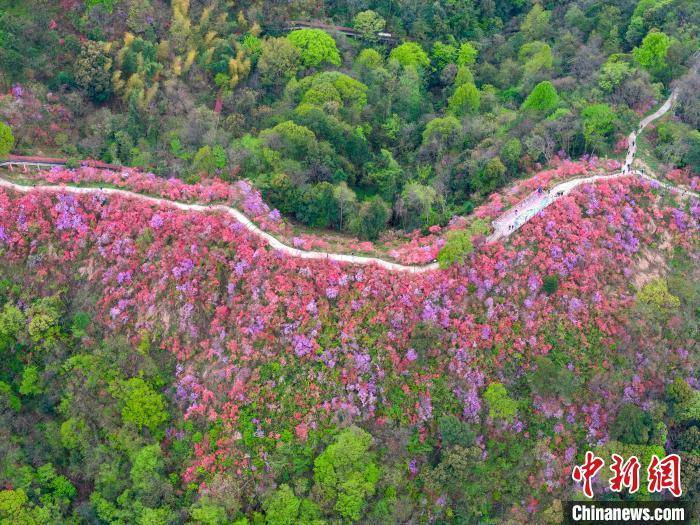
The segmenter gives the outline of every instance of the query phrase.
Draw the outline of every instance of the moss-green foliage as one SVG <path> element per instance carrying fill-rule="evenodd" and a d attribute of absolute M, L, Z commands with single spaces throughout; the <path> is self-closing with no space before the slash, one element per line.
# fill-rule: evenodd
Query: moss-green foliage
<path fill-rule="evenodd" d="M 0 122 L 0 158 L 4 157 L 9 154 L 12 150 L 15 143 L 15 139 L 11 129 L 8 125 L 3 122 Z"/>
<path fill-rule="evenodd" d="M 75 82 L 89 94 L 95 101 L 102 102 L 108 100 L 112 93 L 112 69 L 113 61 L 106 49 L 107 45 L 105 42 L 86 42 L 82 47 L 81 52 L 74 65 L 74 74 Z"/>
<path fill-rule="evenodd" d="M 294 494 L 291 488 L 287 485 L 283 484 L 270 496 L 266 499 L 263 505 L 265 512 L 266 523 L 270 525 L 293 525 L 298 522 L 298 517 L 301 501 Z"/>
<path fill-rule="evenodd" d="M 558 290 L 559 284 L 559 275 L 555 274 L 544 276 L 543 281 L 542 289 L 549 295 L 553 295 Z"/>
<path fill-rule="evenodd" d="M 406 67 L 408 66 L 426 68 L 430 65 L 430 60 L 427 54 L 419 44 L 414 42 L 406 42 L 392 49 L 392 50 L 389 56 L 390 60 L 395 60 L 402 66 Z"/>
<path fill-rule="evenodd" d="M 290 90 L 290 94 L 302 104 L 322 106 L 327 103 L 335 102 L 345 107 L 357 110 L 361 110 L 367 104 L 367 87 L 359 81 L 345 74 L 338 72 L 323 72 L 304 78 Z"/>
<path fill-rule="evenodd" d="M 533 75 L 541 71 L 546 70 L 552 67 L 554 62 L 551 48 L 547 43 L 540 41 L 533 41 L 525 44 L 519 49 L 518 58 L 523 66 L 523 70 L 528 74 Z"/>
<path fill-rule="evenodd" d="M 26 492 L 22 488 L 14 490 L 6 490 L 0 491 L 0 522 L 15 525 L 38 525 L 49 522 L 51 515 L 48 509 L 43 507 L 38 507 L 28 500 Z"/>
<path fill-rule="evenodd" d="M 539 111 L 547 113 L 551 112 L 559 103 L 559 97 L 555 89 L 550 81 L 543 81 L 538 83 L 523 103 L 522 109 Z"/>
<path fill-rule="evenodd" d="M 380 32 L 385 28 L 386 22 L 379 14 L 371 10 L 366 10 L 358 13 L 353 20 L 353 27 L 362 34 L 363 38 L 370 41 L 375 41 L 377 38 L 377 33 Z"/>
<path fill-rule="evenodd" d="M 641 288 L 637 294 L 637 306 L 644 312 L 653 318 L 661 320 L 668 319 L 671 315 L 677 311 L 680 306 L 680 299 L 669 292 L 667 281 L 659 277 L 648 282 Z"/>
<path fill-rule="evenodd" d="M 644 38 L 640 46 L 634 48 L 632 53 L 635 60 L 643 67 L 653 74 L 661 74 L 667 66 L 666 59 L 671 43 L 671 39 L 664 33 L 657 31 L 650 31 Z"/>
<path fill-rule="evenodd" d="M 365 431 L 356 427 L 350 427 L 338 435 L 334 443 L 330 445 L 314 460 L 314 479 L 325 500 L 333 503 L 334 509 L 345 519 L 353 521 L 359 520 L 368 497 L 373 495 L 381 472 L 374 460 L 374 455 L 371 451 L 372 445 L 372 437 Z"/>
<path fill-rule="evenodd" d="M 261 81 L 265 86 L 279 88 L 285 85 L 289 80 L 295 76 L 300 65 L 301 61 L 301 50 L 288 39 L 284 37 L 266 39 L 261 45 L 261 51 L 257 66 Z"/>
<path fill-rule="evenodd" d="M 466 448 L 473 445 L 475 437 L 475 432 L 471 429 L 469 425 L 452 415 L 444 415 L 439 420 L 439 428 L 443 446 L 448 447 L 458 445 Z"/>
<path fill-rule="evenodd" d="M 455 230 L 448 232 L 445 244 L 438 254 L 438 262 L 441 268 L 446 268 L 454 264 L 460 264 L 464 262 L 469 254 L 473 252 L 473 237 L 477 235 L 483 235 L 487 233 L 489 229 L 488 225 L 482 220 L 477 220 L 465 230 Z"/>
<path fill-rule="evenodd" d="M 489 417 L 496 419 L 501 419 L 509 422 L 513 421 L 517 413 L 518 405 L 516 401 L 509 397 L 508 392 L 502 383 L 491 383 L 484 392 L 483 396 L 489 407 Z"/>
<path fill-rule="evenodd" d="M 61 294 L 38 297 L 32 289 L 10 286 L 2 292 L 4 303 L 0 312 L 0 352 L 4 362 L 0 375 L 0 421 L 4 432 L 14 436 L 12 453 L 0 455 L 0 476 L 3 486 L 14 489 L 0 491 L 0 523 L 25 524 L 61 523 L 79 521 L 74 509 L 81 507 L 103 522 L 166 524 L 172 522 L 175 515 L 174 480 L 171 476 L 191 453 L 191 441 L 186 437 L 175 444 L 161 443 L 165 422 L 170 419 L 168 401 L 158 390 L 171 381 L 172 362 L 168 354 L 144 345 L 133 347 L 124 339 L 96 340 L 85 335 L 98 333 L 98 328 L 90 325 L 90 313 L 96 308 L 89 294 L 75 291 L 82 298 L 80 311 Z M 44 451 L 33 461 L 27 460 L 36 449 Z M 149 334 L 143 334 L 142 340 L 150 340 Z"/>
<path fill-rule="evenodd" d="M 643 445 L 647 444 L 653 431 L 653 422 L 651 416 L 634 404 L 626 403 L 620 410 L 611 428 L 611 438 L 627 444 L 639 444 Z"/>
<path fill-rule="evenodd" d="M 351 230 L 362 238 L 370 240 L 375 240 L 383 230 L 389 220 L 390 212 L 389 208 L 381 197 L 375 197 L 363 203 L 357 215 L 353 220 L 351 224 Z"/>
<path fill-rule="evenodd" d="M 460 85 L 456 88 L 454 94 L 449 98 L 448 108 L 449 112 L 457 116 L 463 116 L 467 114 L 472 114 L 478 111 L 480 102 L 480 95 L 479 91 L 473 83 L 465 83 Z"/>
<path fill-rule="evenodd" d="M 265 512 L 265 523 L 268 525 L 323 525 L 327 522 L 321 518 L 321 510 L 318 505 L 306 498 L 302 499 L 296 496 L 291 488 L 286 484 L 282 484 L 279 488 L 269 495 L 264 501 L 262 506 Z"/>
<path fill-rule="evenodd" d="M 459 120 L 452 116 L 448 116 L 443 118 L 435 118 L 428 123 L 423 133 L 423 141 L 426 142 L 432 139 L 444 140 L 448 140 L 454 137 L 460 132 L 461 126 Z"/>
<path fill-rule="evenodd" d="M 327 64 L 339 66 L 341 62 L 340 56 L 335 41 L 329 34 L 322 30 L 318 29 L 299 29 L 291 32 L 287 37 L 291 43 L 297 47 L 300 51 L 302 64 L 306 67 L 316 67 Z"/>
<path fill-rule="evenodd" d="M 696 390 L 689 386 L 686 382 L 677 377 L 667 388 L 667 397 L 670 403 L 673 417 L 681 423 L 697 422 L 700 418 L 700 391 Z"/>
<path fill-rule="evenodd" d="M 588 146 L 595 151 L 599 151 L 603 150 L 608 146 L 613 133 L 616 116 L 612 108 L 607 104 L 593 104 L 584 108 L 582 112 L 584 137 Z"/>
<path fill-rule="evenodd" d="M 576 379 L 573 373 L 564 365 L 558 364 L 547 357 L 539 356 L 535 359 L 536 369 L 529 375 L 528 380 L 531 389 L 534 393 L 543 397 L 559 396 L 568 400 L 575 390 L 576 386 Z"/>
<path fill-rule="evenodd" d="M 139 430 L 146 426 L 151 432 L 155 432 L 168 420 L 168 415 L 165 409 L 165 402 L 162 394 L 156 392 L 142 378 L 132 378 L 116 386 L 116 396 L 122 401 L 123 405 L 121 411 L 122 418 L 124 422 L 134 424 Z"/>
<path fill-rule="evenodd" d="M 626 459 L 636 455 L 642 466 L 642 481 L 638 492 L 632 498 L 641 498 L 648 497 L 648 484 L 644 482 L 644 469 L 650 464 L 652 456 L 655 455 L 662 459 L 666 454 L 663 446 L 657 445 L 633 444 L 626 444 L 615 440 L 611 440 L 601 447 L 597 448 L 594 452 L 597 456 L 605 458 L 610 458 L 613 454 L 617 454 Z M 600 470 L 599 475 L 601 481 L 607 484 L 613 475 L 612 470 L 606 467 Z"/>
<path fill-rule="evenodd" d="M 465 42 L 460 45 L 457 57 L 457 64 L 460 66 L 466 66 L 470 67 L 475 63 L 478 55 L 478 50 L 469 42 Z"/>

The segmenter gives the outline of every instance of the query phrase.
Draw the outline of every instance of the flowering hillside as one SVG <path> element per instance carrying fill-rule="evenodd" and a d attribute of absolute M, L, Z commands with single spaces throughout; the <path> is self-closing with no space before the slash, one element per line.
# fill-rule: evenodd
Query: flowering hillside
<path fill-rule="evenodd" d="M 124 335 L 135 349 L 147 343 L 171 356 L 171 378 L 157 387 L 171 405 L 174 415 L 158 440 L 165 454 L 188 451 L 172 485 L 200 502 L 192 508 L 219 508 L 235 485 L 235 508 L 225 507 L 231 519 L 267 512 L 294 484 L 296 496 L 318 521 L 339 516 L 397 522 L 421 514 L 426 522 L 460 514 L 529 523 L 560 512 L 560 502 L 575 493 L 569 474 L 585 449 L 625 441 L 617 432 L 621 407 L 632 402 L 671 432 L 666 446 L 677 450 L 681 423 L 663 418 L 667 386 L 676 378 L 697 389 L 698 347 L 693 335 L 698 292 L 681 284 L 698 277 L 697 245 L 700 204 L 662 194 L 648 183 L 630 177 L 583 186 L 550 206 L 506 242 L 480 245 L 463 264 L 435 272 L 407 275 L 379 269 L 289 258 L 274 251 L 228 216 L 158 207 L 120 196 L 0 192 L 0 238 L 5 278 L 21 283 L 26 295 L 14 305 L 21 309 L 29 294 L 39 297 L 63 294 L 91 307 L 94 326 L 81 336 L 87 345 L 97 333 Z M 340 504 L 339 488 L 324 493 L 318 464 L 345 440 L 344 427 L 367 433 L 377 471 L 349 510 Z M 128 179 L 131 188 L 185 200 L 232 200 L 231 189 L 214 183 L 191 191 L 172 182 Z M 478 460 L 468 465 L 454 464 L 456 451 Z M 52 172 L 46 179 L 65 182 L 69 172 Z M 651 446 L 659 436 L 651 435 L 633 446 Z M 112 184 L 125 184 L 116 174 Z"/>
<path fill-rule="evenodd" d="M 84 166 L 74 169 L 57 167 L 37 173 L 27 172 L 13 174 L 25 183 L 40 184 L 64 184 L 113 187 L 180 202 L 210 204 L 223 203 L 240 209 L 262 229 L 273 234 L 288 245 L 307 250 L 365 254 L 397 261 L 403 264 L 425 264 L 434 261 L 445 242 L 445 235 L 448 231 L 463 229 L 468 220 L 459 216 L 453 217 L 445 227 L 435 225 L 426 230 L 425 234 L 418 230 L 407 232 L 393 230 L 384 234 L 377 243 L 363 242 L 351 237 L 309 233 L 295 234 L 294 228 L 283 220 L 278 210 L 272 210 L 263 200 L 259 192 L 243 179 L 230 184 L 217 178 L 208 178 L 200 182 L 189 184 L 173 177 L 166 179 L 138 170 L 124 168 L 120 171 L 107 170 Z M 619 162 L 610 160 L 602 162 L 595 156 L 587 156 L 578 161 L 555 158 L 551 168 L 540 172 L 531 178 L 519 181 L 512 185 L 503 193 L 493 193 L 486 202 L 474 210 L 474 217 L 492 221 L 508 208 L 514 206 L 536 189 L 547 189 L 560 182 L 573 178 L 618 171 L 620 167 Z M 697 177 L 689 179 L 695 187 Z"/>

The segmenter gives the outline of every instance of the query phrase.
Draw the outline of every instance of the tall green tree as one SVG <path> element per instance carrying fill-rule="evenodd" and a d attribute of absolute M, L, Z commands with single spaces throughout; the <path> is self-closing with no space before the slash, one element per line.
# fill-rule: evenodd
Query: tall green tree
<path fill-rule="evenodd" d="M 15 139 L 11 128 L 6 124 L 0 121 L 0 158 L 7 156 L 11 152 L 13 148 L 15 143 Z"/>
<path fill-rule="evenodd" d="M 373 441 L 371 435 L 358 427 L 350 427 L 339 434 L 334 442 L 330 445 L 314 460 L 314 479 L 324 499 L 334 504 L 334 508 L 342 518 L 353 521 L 357 521 L 361 519 L 368 497 L 374 495 L 381 472 L 375 461 L 375 455 L 371 450 Z"/>
<path fill-rule="evenodd" d="M 427 54 L 419 44 L 415 42 L 406 42 L 392 49 L 390 56 L 390 60 L 395 60 L 403 67 L 411 66 L 424 69 L 428 68 L 430 64 L 430 60 Z"/>
<path fill-rule="evenodd" d="M 371 10 L 366 10 L 358 13 L 353 20 L 353 27 L 358 31 L 359 31 L 363 38 L 371 42 L 377 41 L 377 33 L 382 32 L 387 22 L 377 13 Z"/>
<path fill-rule="evenodd" d="M 300 51 L 302 65 L 308 68 L 313 68 L 321 66 L 325 64 L 340 66 L 341 62 L 341 58 L 334 39 L 329 34 L 322 30 L 318 29 L 299 29 L 291 32 L 287 37 Z"/>
<path fill-rule="evenodd" d="M 386 203 L 378 196 L 362 203 L 358 214 L 353 221 L 351 228 L 355 233 L 362 238 L 370 240 L 376 240 L 385 227 L 390 217 L 390 210 Z"/>
<path fill-rule="evenodd" d="M 608 146 L 614 130 L 616 117 L 614 112 L 608 104 L 592 104 L 587 106 L 582 110 L 581 114 L 583 121 L 583 126 L 584 138 L 588 147 L 593 151 L 603 151 Z"/>
<path fill-rule="evenodd" d="M 296 75 L 301 63 L 301 50 L 287 38 L 283 37 L 266 39 L 262 42 L 260 55 L 257 64 L 257 68 L 263 85 L 279 90 L 282 86 L 286 85 L 288 81 Z"/>
<path fill-rule="evenodd" d="M 632 53 L 635 60 L 643 67 L 653 75 L 658 76 L 662 75 L 668 66 L 666 60 L 671 43 L 671 39 L 665 33 L 655 30 L 648 33 L 644 38 L 640 46 L 633 49 Z"/>
<path fill-rule="evenodd" d="M 478 111 L 480 103 L 480 94 L 478 88 L 472 83 L 464 83 L 456 88 L 454 93 L 450 98 L 448 104 L 448 109 L 449 113 L 459 117 L 469 114 L 473 114 Z"/>
<path fill-rule="evenodd" d="M 538 83 L 524 102 L 522 106 L 524 110 L 530 110 L 539 111 L 545 113 L 550 113 L 558 104 L 560 99 L 556 90 L 550 81 L 543 81 Z"/>

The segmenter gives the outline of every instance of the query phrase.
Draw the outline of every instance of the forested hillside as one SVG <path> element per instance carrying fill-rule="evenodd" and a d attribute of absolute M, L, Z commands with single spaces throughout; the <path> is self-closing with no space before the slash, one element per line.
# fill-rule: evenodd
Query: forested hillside
<path fill-rule="evenodd" d="M 700 5 L 696 0 L 450 0 L 444 1 L 0 0 L 0 393 L 0 525 L 132 525 L 559 524 L 564 520 L 564 502 L 585 498 L 571 474 L 589 450 L 604 458 L 637 456 L 646 469 L 652 456 L 679 456 L 683 497 L 692 512 L 700 512 L 700 260 L 700 77 L 699 73 Z M 607 465 L 593 483 L 597 500 L 669 500 L 669 491 L 611 492 Z M 32 167 L 15 155 L 63 157 L 67 160 Z M 533 198 L 547 203 L 522 218 Z M 101 170 L 85 158 L 116 165 Z M 623 160 L 629 150 L 636 172 Z"/>
<path fill-rule="evenodd" d="M 192 182 L 209 175 L 253 179 L 270 205 L 305 225 L 346 231 L 373 240 L 388 226 L 409 230 L 445 223 L 456 214 L 469 212 L 483 197 L 516 176 L 550 162 L 555 156 L 612 155 L 624 150 L 624 138 L 643 113 L 664 97 L 670 84 L 685 73 L 691 56 L 698 48 L 700 5 L 688 0 L 533 2 L 524 0 L 443 2 L 258 2 L 126 0 L 1 1 L 0 6 L 0 88 L 0 118 L 13 128 L 15 153 L 51 153 L 144 167 L 165 177 L 178 176 Z M 698 125 L 697 74 L 683 80 L 678 120 L 664 125 L 655 154 L 666 164 L 700 170 Z M 298 27 L 297 20 L 354 28 L 354 33 Z"/>

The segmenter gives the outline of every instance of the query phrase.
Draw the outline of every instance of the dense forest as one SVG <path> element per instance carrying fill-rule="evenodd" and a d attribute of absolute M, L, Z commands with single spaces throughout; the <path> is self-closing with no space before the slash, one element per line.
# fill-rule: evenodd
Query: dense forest
<path fill-rule="evenodd" d="M 700 170 L 700 74 L 694 69 L 700 42 L 700 3 L 694 0 L 448 0 L 444 1 L 0 0 L 0 160 L 9 153 L 66 157 L 68 165 L 45 172 L 2 171 L 2 180 L 92 186 L 91 192 L 0 190 L 0 525 L 108 524 L 123 525 L 559 524 L 565 501 L 584 498 L 570 473 L 589 449 L 610 462 L 611 453 L 637 457 L 645 468 L 653 455 L 679 454 L 684 498 L 696 514 L 700 511 L 700 263 L 700 204 L 695 196 Z M 286 257 L 223 213 L 197 213 L 101 190 L 109 185 L 180 201 L 234 204 L 258 223 L 282 215 L 298 227 L 374 240 L 395 230 L 448 232 L 436 272 L 395 273 L 379 267 Z M 679 93 L 673 109 L 639 138 L 640 156 L 666 185 L 629 175 L 581 186 L 552 204 L 503 242 L 483 242 L 490 223 L 509 206 L 553 180 L 589 175 L 627 150 L 626 135 L 675 88 Z M 608 465 L 595 482 L 597 500 L 667 499 L 643 486 L 636 494 L 610 492 Z M 140 170 L 77 168 L 87 158 Z"/>
<path fill-rule="evenodd" d="M 165 177 L 176 176 L 192 181 L 215 174 L 226 179 L 248 178 L 255 182 L 269 204 L 305 225 L 346 231 L 374 240 L 387 226 L 411 230 L 445 223 L 454 215 L 471 211 L 489 192 L 559 156 L 614 155 L 642 112 L 664 97 L 674 79 L 682 77 L 698 45 L 699 5 L 687 0 L 541 2 L 528 0 L 443 2 L 259 2 L 124 0 L 0 1 L 0 86 L 8 95 L 0 98 L 0 119 L 12 127 L 16 153 L 56 153 L 76 159 L 91 158 L 148 169 Z M 665 163 L 700 170 L 698 74 L 683 78 L 678 120 L 664 125 L 656 152 Z M 295 26 L 297 20 L 354 28 L 354 33 Z"/>

